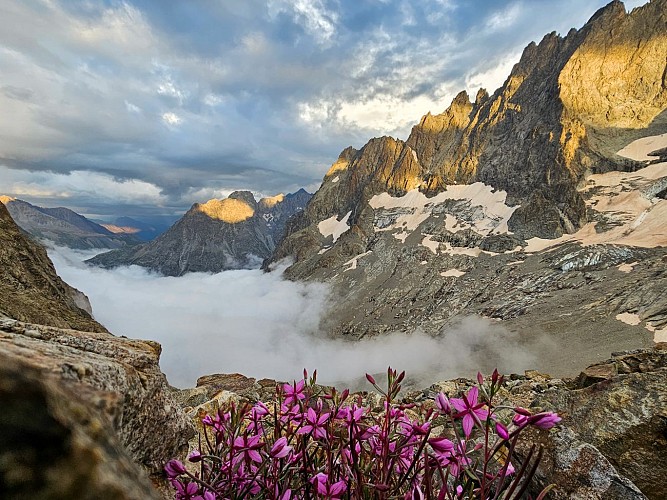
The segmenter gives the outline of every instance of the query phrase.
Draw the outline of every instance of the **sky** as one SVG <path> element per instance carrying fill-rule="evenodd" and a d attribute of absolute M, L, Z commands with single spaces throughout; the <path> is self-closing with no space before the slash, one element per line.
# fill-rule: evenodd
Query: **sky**
<path fill-rule="evenodd" d="M 281 267 L 267 274 L 259 270 L 234 270 L 216 274 L 192 273 L 179 277 L 160 276 L 137 266 L 123 267 L 109 270 L 87 266 L 82 261 L 93 253 L 52 246 L 48 252 L 59 275 L 89 297 L 95 318 L 116 335 L 154 340 L 163 345 L 160 366 L 171 384 L 181 388 L 194 387 L 198 376 L 217 373 L 241 373 L 247 376 L 287 381 L 300 378 L 303 369 L 318 370 L 318 381 L 343 387 L 369 389 L 364 373 L 383 374 L 389 366 L 408 372 L 407 381 L 415 387 L 425 387 L 437 380 L 445 380 L 460 376 L 474 376 L 478 370 L 488 374 L 496 367 L 503 373 L 520 373 L 535 366 L 534 347 L 548 339 L 534 339 L 532 345 L 520 344 L 516 335 L 497 322 L 472 315 L 432 337 L 421 332 L 393 333 L 358 341 L 327 337 L 319 325 L 336 298 L 327 284 L 312 282 L 295 282 L 283 279 Z"/>
<path fill-rule="evenodd" d="M 606 0 L 435 0 L 419 2 L 404 0 L 125 0 L 3 0 L 0 4 L 0 192 L 43 206 L 65 206 L 92 217 L 182 214 L 192 203 L 223 197 L 238 189 L 250 189 L 259 196 L 306 189 L 315 191 L 329 166 L 346 146 L 362 147 L 369 138 L 384 135 L 406 138 L 412 125 L 426 112 L 441 113 L 462 88 L 474 95 L 480 86 L 491 92 L 501 85 L 526 45 L 553 31 L 564 34 L 572 27 L 581 27 Z M 629 0 L 628 10 L 646 1 Z"/>

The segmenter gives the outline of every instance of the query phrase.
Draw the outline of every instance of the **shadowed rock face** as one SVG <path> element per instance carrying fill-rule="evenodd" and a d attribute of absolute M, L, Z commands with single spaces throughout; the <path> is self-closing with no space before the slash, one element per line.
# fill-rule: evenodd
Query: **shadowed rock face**
<path fill-rule="evenodd" d="M 271 255 L 277 241 L 282 237 L 287 220 L 297 212 L 303 210 L 311 195 L 303 190 L 280 198 L 276 197 L 257 202 L 249 191 L 234 192 L 228 198 L 221 200 L 214 199 L 202 204 L 196 204 L 166 232 L 151 242 L 134 247 L 112 251 L 89 259 L 89 263 L 109 268 L 124 265 L 138 265 L 171 276 L 179 276 L 189 272 L 219 272 L 223 270 L 257 267 L 262 261 Z"/>
<path fill-rule="evenodd" d="M 19 320 L 66 328 L 73 328 L 98 332 L 107 331 L 91 317 L 90 305 L 84 294 L 66 284 L 57 274 L 44 248 L 26 237 L 14 222 L 4 204 L 0 203 L 0 312 Z"/>
<path fill-rule="evenodd" d="M 13 481 L 20 492 L 30 491 L 33 477 L 47 488 L 76 488 L 88 481 L 99 490 L 113 480 L 121 483 L 109 491 L 121 491 L 124 496 L 105 494 L 101 498 L 142 498 L 132 493 L 136 477 L 138 485 L 146 484 L 145 473 L 158 486 L 165 487 L 162 470 L 165 462 L 182 452 L 194 429 L 171 398 L 171 390 L 159 367 L 160 345 L 154 342 L 115 337 L 111 334 L 58 329 L 0 318 L 0 367 L 11 367 L 0 374 L 0 396 L 3 402 L 0 420 L 7 419 L 10 431 L 0 433 L 0 474 L 6 485 Z M 30 446 L 38 446 L 38 436 L 51 437 L 44 455 L 30 456 Z M 47 462 L 52 462 L 52 470 L 62 471 L 64 477 L 50 477 L 38 467 Z M 24 451 L 13 456 L 12 445 L 22 441 L 21 433 L 32 437 L 23 440 Z M 80 496 L 63 494 L 54 498 L 76 498 Z M 23 475 L 20 463 L 25 463 L 27 469 Z"/>
<path fill-rule="evenodd" d="M 27 366 L 2 354 L 0 366 L 0 427 L 0 491 L 5 499 L 62 499 L 71 498 L 94 499 L 157 499 L 162 498 L 151 484 L 147 476 L 135 463 L 118 441 L 109 422 L 98 414 L 80 390 L 73 390 L 45 377 L 39 370 Z"/>

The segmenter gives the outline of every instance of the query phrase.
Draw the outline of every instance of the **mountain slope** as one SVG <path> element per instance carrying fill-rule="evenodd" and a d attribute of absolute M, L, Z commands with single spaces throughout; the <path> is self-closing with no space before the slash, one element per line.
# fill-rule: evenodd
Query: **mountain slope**
<path fill-rule="evenodd" d="M 0 202 L 0 313 L 4 314 L 21 321 L 25 321 L 63 328 L 71 328 L 89 331 L 102 332 L 106 330 L 91 317 L 89 300 L 82 293 L 66 284 L 57 274 L 43 247 L 35 243 L 23 234 L 12 218 L 4 204 Z"/>
<path fill-rule="evenodd" d="M 219 272 L 223 270 L 256 267 L 272 254 L 276 242 L 282 235 L 288 218 L 296 212 L 303 209 L 311 195 L 303 190 L 296 193 L 263 199 L 258 203 L 249 191 L 236 191 L 224 200 L 214 199 L 202 204 L 196 204 L 166 232 L 150 242 L 130 248 L 116 250 L 99 255 L 86 262 L 104 267 L 114 267 L 122 265 L 138 265 L 171 276 L 179 276 L 189 272 Z"/>
<path fill-rule="evenodd" d="M 541 361 L 540 368 L 560 375 L 581 369 L 607 350 L 623 350 L 651 344 L 655 331 L 667 333 L 667 300 L 660 291 L 667 286 L 666 252 L 667 242 L 667 164 L 661 151 L 667 143 L 667 114 L 667 0 L 656 0 L 627 14 L 620 2 L 611 2 L 579 30 L 572 30 L 565 37 L 549 34 L 538 44 L 529 45 L 503 86 L 491 96 L 480 90 L 474 103 L 462 92 L 442 115 L 425 115 L 406 141 L 386 137 L 371 139 L 361 150 L 344 149 L 303 213 L 288 226 L 288 234 L 273 254 L 272 262 L 290 256 L 295 262 L 285 273 L 293 279 L 316 279 L 332 283 L 338 298 L 326 322 L 334 334 L 358 337 L 388 332 L 421 330 L 441 336 L 470 315 L 485 317 L 518 337 Z M 577 349 L 554 350 L 555 345 L 576 345 Z"/>
<path fill-rule="evenodd" d="M 149 241 L 157 237 L 169 228 L 169 226 L 159 227 L 155 224 L 151 224 L 128 217 L 118 217 L 111 223 L 100 223 L 101 226 L 115 234 L 130 234 L 138 238 L 142 241 Z"/>
<path fill-rule="evenodd" d="M 100 225 L 66 208 L 45 208 L 36 206 L 22 200 L 1 196 L 0 201 L 4 203 L 15 222 L 24 230 L 36 238 L 49 240 L 57 244 L 79 249 L 102 248 L 116 248 L 130 244 L 135 244 L 140 241 L 130 235 L 116 235 Z"/>

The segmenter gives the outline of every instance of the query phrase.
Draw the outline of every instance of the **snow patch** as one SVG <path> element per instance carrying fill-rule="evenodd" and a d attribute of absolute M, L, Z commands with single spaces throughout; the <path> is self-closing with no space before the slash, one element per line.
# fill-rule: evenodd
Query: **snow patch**
<path fill-rule="evenodd" d="M 333 236 L 333 242 L 335 243 L 339 237 L 349 229 L 348 220 L 351 214 L 351 210 L 339 221 L 335 215 L 318 223 L 318 228 L 320 232 L 324 237 Z"/>
<path fill-rule="evenodd" d="M 395 197 L 386 192 L 372 197 L 368 204 L 375 210 L 383 210 L 391 213 L 379 215 L 375 228 L 375 232 L 399 230 L 399 234 L 393 235 L 403 243 L 408 235 L 415 230 L 430 217 L 445 215 L 444 226 L 448 231 L 455 232 L 467 229 L 472 229 L 482 235 L 509 233 L 507 222 L 518 206 L 510 207 L 505 204 L 507 195 L 505 191 L 495 190 L 490 186 L 479 182 L 469 185 L 449 185 L 447 190 L 429 199 L 416 188 L 399 197 Z M 437 254 L 437 245 L 426 237 L 421 243 Z M 463 202 L 463 209 L 459 211 L 460 207 L 442 206 L 450 200 Z"/>
<path fill-rule="evenodd" d="M 596 231 L 597 222 L 590 222 L 575 233 L 551 240 L 536 238 L 528 239 L 525 251 L 529 253 L 541 251 L 566 242 L 578 242 L 585 246 L 604 243 L 650 248 L 667 245 L 667 200 L 647 195 L 642 191 L 650 192 L 657 181 L 667 176 L 667 161 L 650 165 L 634 172 L 621 172 L 617 171 L 592 175 L 587 178 L 586 186 L 581 190 L 584 195 L 590 195 L 585 203 L 595 211 L 602 214 L 610 223 L 611 228 L 601 232 Z M 624 156 L 639 160 L 649 158 L 646 153 L 667 145 L 667 134 L 636 140 L 618 153 Z"/>
<path fill-rule="evenodd" d="M 448 242 L 444 242 L 440 248 L 444 247 L 443 253 L 451 255 L 465 255 L 471 257 L 478 257 L 483 251 L 478 247 L 455 247 L 451 246 Z"/>
<path fill-rule="evenodd" d="M 334 183 L 340 182 L 338 181 L 340 180 L 339 176 L 337 176 L 333 178 L 331 182 Z"/>
<path fill-rule="evenodd" d="M 630 313 L 625 313 L 617 314 L 615 318 L 616 319 L 624 323 L 632 326 L 636 326 L 640 324 L 641 320 L 637 314 Z"/>
<path fill-rule="evenodd" d="M 635 262 L 631 263 L 626 263 L 622 264 L 617 267 L 618 270 L 625 273 L 629 273 L 633 271 L 634 267 L 634 266 L 638 264 L 638 262 Z"/>
<path fill-rule="evenodd" d="M 507 193 L 501 190 L 495 190 L 490 186 L 480 182 L 467 185 L 449 185 L 447 190 L 431 198 L 427 197 L 417 189 L 412 190 L 401 197 L 394 197 L 387 193 L 376 195 L 368 202 L 373 209 L 410 208 L 415 208 L 415 215 L 424 214 L 430 215 L 434 207 L 450 200 L 464 200 L 469 201 L 471 206 L 481 208 L 484 216 L 481 220 L 475 221 L 474 228 L 482 234 L 487 235 L 493 232 L 497 234 L 508 233 L 507 222 L 518 206 L 510 207 L 505 204 Z M 447 214 L 448 230 L 454 229 L 459 222 L 453 214 Z"/>
<path fill-rule="evenodd" d="M 664 328 L 660 330 L 655 330 L 654 335 L 654 342 L 656 343 L 667 342 L 667 328 Z"/>
<path fill-rule="evenodd" d="M 618 155 L 637 161 L 645 161 L 654 160 L 655 157 L 648 156 L 648 153 L 660 149 L 667 147 L 667 133 L 659 135 L 646 137 L 636 140 L 617 152 Z"/>
<path fill-rule="evenodd" d="M 372 253 L 372 251 L 368 251 L 354 257 L 348 261 L 343 264 L 345 266 L 351 266 L 344 269 L 343 272 L 353 270 L 357 268 L 358 259 L 359 259 Z"/>
<path fill-rule="evenodd" d="M 424 246 L 429 249 L 435 254 L 437 254 L 440 243 L 441 242 L 431 240 L 432 236 L 428 235 L 422 240 L 421 245 Z"/>
<path fill-rule="evenodd" d="M 440 273 L 440 276 L 445 277 L 460 277 L 466 274 L 466 272 L 458 270 L 458 269 L 453 268 L 446 271 Z"/>

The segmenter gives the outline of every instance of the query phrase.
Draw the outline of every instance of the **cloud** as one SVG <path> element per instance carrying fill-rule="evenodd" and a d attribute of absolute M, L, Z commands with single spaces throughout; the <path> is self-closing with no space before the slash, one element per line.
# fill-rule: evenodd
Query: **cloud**
<path fill-rule="evenodd" d="M 323 0 L 271 0 L 269 3 L 269 14 L 273 17 L 281 13 L 286 12 L 291 13 L 295 23 L 300 26 L 320 44 L 328 44 L 336 33 L 336 27 L 338 20 L 338 13 L 328 8 Z"/>
<path fill-rule="evenodd" d="M 82 170 L 154 184 L 167 199 L 165 206 L 187 209 L 191 191 L 248 188 L 266 192 L 283 192 L 317 184 L 341 150 L 350 145 L 360 147 L 372 136 L 387 134 L 405 138 L 412 124 L 427 112 L 442 112 L 459 90 L 479 85 L 491 90 L 500 83 L 524 46 L 554 30 L 564 33 L 582 24 L 608 0 L 585 2 L 571 0 L 520 2 L 441 0 L 432 2 L 332 0 L 245 0 L 241 2 L 166 2 L 159 0 L 92 2 L 85 0 L 37 0 L 30 2 L 4 2 L 0 8 L 0 106 L 6 119 L 0 121 L 0 165 L 35 173 L 47 171 L 63 174 Z M 69 199 L 82 206 L 88 194 L 71 191 Z M 54 186 L 43 185 L 41 190 L 59 192 Z"/>
<path fill-rule="evenodd" d="M 58 272 L 67 282 L 83 291 L 90 298 L 96 319 L 117 335 L 156 340 L 164 346 L 160 365 L 171 383 L 180 387 L 192 387 L 198 377 L 206 374 L 239 372 L 249 376 L 287 380 L 299 377 L 303 368 L 317 369 L 322 383 L 358 384 L 366 372 L 383 373 L 389 365 L 406 371 L 414 384 L 464 375 L 473 375 L 478 368 L 488 373 L 496 366 L 507 372 L 530 368 L 532 357 L 519 347 L 513 335 L 502 327 L 486 319 L 474 317 L 468 318 L 434 338 L 419 332 L 408 334 L 397 333 L 354 342 L 328 338 L 320 329 L 320 323 L 333 300 L 327 285 L 316 283 L 297 283 L 283 279 L 279 271 L 264 273 L 259 270 L 227 271 L 216 275 L 196 273 L 177 278 L 157 276 L 135 266 L 116 269 L 112 271 L 87 267 L 80 262 L 91 254 L 59 248 L 48 250 Z"/>
<path fill-rule="evenodd" d="M 163 113 L 162 118 L 165 123 L 169 125 L 179 125 L 182 121 L 182 120 L 179 116 L 172 112 L 166 112 L 168 113 Z"/>

